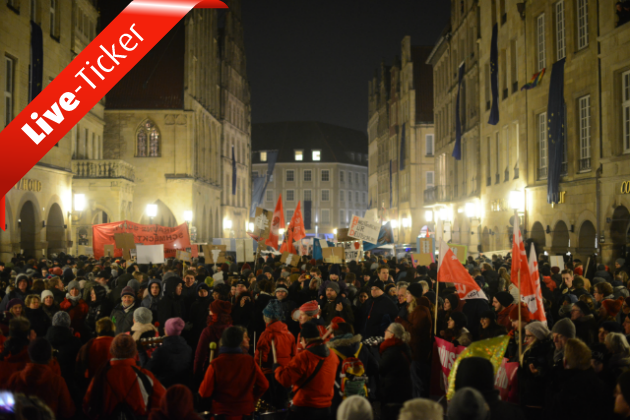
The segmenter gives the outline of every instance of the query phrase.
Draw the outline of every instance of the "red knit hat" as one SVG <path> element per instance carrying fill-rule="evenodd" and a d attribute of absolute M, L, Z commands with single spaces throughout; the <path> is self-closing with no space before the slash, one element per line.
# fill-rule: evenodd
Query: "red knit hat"
<path fill-rule="evenodd" d="M 527 307 L 524 303 L 522 303 L 518 306 L 514 304 L 512 308 L 510 311 L 509 316 L 510 320 L 518 321 L 518 309 L 520 306 L 521 310 L 521 319 L 523 323 L 529 323 L 531 320 L 531 314 Z"/>
<path fill-rule="evenodd" d="M 318 302 L 314 300 L 303 304 L 299 309 L 302 312 L 310 316 L 316 316 L 319 311 L 319 307 Z"/>
<path fill-rule="evenodd" d="M 131 335 L 123 334 L 118 334 L 112 341 L 110 348 L 110 352 L 113 357 L 119 359 L 124 359 L 133 358 L 137 355 L 137 350 L 135 342 Z"/>
<path fill-rule="evenodd" d="M 618 314 L 621 309 L 623 301 L 623 297 L 615 300 L 611 299 L 606 299 L 602 301 L 602 306 L 610 317 L 614 317 Z"/>

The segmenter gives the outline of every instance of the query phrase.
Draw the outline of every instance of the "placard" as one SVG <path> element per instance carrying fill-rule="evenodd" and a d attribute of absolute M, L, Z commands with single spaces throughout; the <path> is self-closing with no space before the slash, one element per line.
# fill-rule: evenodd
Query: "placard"
<path fill-rule="evenodd" d="M 422 266 L 427 266 L 434 262 L 431 254 L 416 253 L 412 253 L 412 263 L 414 267 L 414 268 L 419 265 Z"/>
<path fill-rule="evenodd" d="M 355 241 L 353 242 L 344 242 L 339 244 L 340 247 L 344 248 L 344 258 L 346 262 L 351 261 L 359 261 L 362 257 L 363 253 L 362 246 L 362 242 Z"/>
<path fill-rule="evenodd" d="M 338 232 L 336 236 L 337 237 L 337 241 L 340 242 L 352 241 L 355 239 L 348 236 L 348 228 L 338 228 L 337 231 Z"/>
<path fill-rule="evenodd" d="M 322 249 L 322 254 L 323 258 L 326 263 L 341 264 L 344 260 L 344 249 L 340 247 L 330 247 Z"/>
<path fill-rule="evenodd" d="M 380 230 L 380 224 L 377 222 L 372 222 L 366 219 L 359 217 L 355 215 L 352 219 L 350 226 L 348 230 L 348 236 L 364 241 L 374 244 L 378 243 L 377 242 Z"/>
<path fill-rule="evenodd" d="M 433 238 L 427 237 L 429 238 L 419 238 L 418 243 L 420 248 L 416 251 L 421 254 L 430 254 L 434 255 L 435 251 L 435 242 Z"/>
<path fill-rule="evenodd" d="M 141 245 L 136 247 L 137 259 L 137 264 L 160 264 L 164 263 L 164 244 L 157 245 Z"/>
<path fill-rule="evenodd" d="M 226 257 L 227 245 L 203 245 L 202 248 L 204 253 L 205 259 L 206 264 L 221 264 L 226 261 L 225 257 Z"/>
<path fill-rule="evenodd" d="M 467 245 L 448 244 L 449 248 L 453 251 L 453 253 L 462 264 L 466 264 L 465 263 L 467 259 Z"/>
<path fill-rule="evenodd" d="M 297 267 L 299 263 L 300 258 L 298 255 L 287 252 L 283 252 L 280 262 L 289 266 Z"/>
<path fill-rule="evenodd" d="M 192 261 L 191 258 L 192 256 L 190 252 L 183 251 L 179 250 L 177 250 L 176 255 L 176 259 L 190 263 Z"/>
<path fill-rule="evenodd" d="M 271 222 L 273 218 L 273 214 L 272 212 L 259 207 L 257 207 L 256 210 L 253 225 L 254 223 L 254 229 L 252 233 L 260 239 L 265 239 L 269 238 L 270 230 L 271 226 Z"/>
<path fill-rule="evenodd" d="M 104 256 L 107 257 L 113 257 L 115 248 L 114 245 L 109 244 L 105 244 L 104 247 Z"/>
<path fill-rule="evenodd" d="M 563 256 L 550 256 L 550 259 L 551 267 L 557 267 L 561 270 L 560 271 L 564 270 L 564 260 Z"/>
<path fill-rule="evenodd" d="M 133 233 L 115 233 L 114 236 L 115 244 L 117 249 L 121 249 L 126 250 L 135 249 L 136 247 Z"/>
<path fill-rule="evenodd" d="M 93 255 L 93 248 L 94 247 L 90 246 L 79 245 L 78 247 L 79 251 L 79 255 Z"/>

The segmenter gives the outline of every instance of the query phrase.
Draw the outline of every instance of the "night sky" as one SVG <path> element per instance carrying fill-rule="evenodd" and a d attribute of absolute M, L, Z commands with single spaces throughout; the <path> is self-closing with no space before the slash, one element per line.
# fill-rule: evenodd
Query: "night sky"
<path fill-rule="evenodd" d="M 284 121 L 319 121 L 365 131 L 367 126 L 368 81 L 372 78 L 381 61 L 391 64 L 395 56 L 400 56 L 402 39 L 406 34 L 411 36 L 412 45 L 434 45 L 448 22 L 450 6 L 449 0 L 333 0 L 242 0 L 242 8 L 249 81 L 251 86 L 253 123 Z"/>

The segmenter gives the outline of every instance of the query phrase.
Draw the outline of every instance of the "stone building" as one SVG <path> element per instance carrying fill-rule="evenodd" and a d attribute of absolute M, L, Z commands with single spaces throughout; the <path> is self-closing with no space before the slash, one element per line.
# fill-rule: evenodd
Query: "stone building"
<path fill-rule="evenodd" d="M 437 186 L 426 193 L 436 195 L 434 215 L 445 220 L 446 237 L 456 243 L 469 245 L 469 252 L 505 252 L 510 249 L 514 210 L 518 211 L 524 236 L 533 240 L 539 249 L 553 255 L 571 253 L 583 259 L 594 253 L 600 254 L 606 263 L 624 253 L 630 217 L 628 201 L 624 186 L 628 176 L 623 164 L 630 149 L 630 51 L 630 25 L 616 26 L 614 5 L 588 2 L 584 0 L 550 2 L 539 0 L 519 4 L 502 0 L 475 1 L 452 2 L 453 11 L 450 24 L 437 44 L 429 62 L 433 65 L 436 82 L 437 159 L 436 168 Z M 476 35 L 476 45 L 470 53 L 479 57 L 477 77 L 467 80 L 459 106 L 479 108 L 479 142 L 462 148 L 462 160 L 458 162 L 451 158 L 455 130 L 454 113 L 441 107 L 456 102 L 457 80 L 454 65 L 459 59 L 449 58 L 462 43 L 453 40 L 464 16 L 478 16 L 479 29 Z M 552 205 L 547 203 L 547 179 L 550 165 L 547 138 L 549 88 L 553 64 L 564 58 L 565 143 L 560 168 L 560 203 Z M 498 50 L 499 124 L 488 125 L 492 97 L 490 86 L 490 56 L 492 29 L 496 23 L 498 32 Z M 466 181 L 475 177 L 480 181 L 479 196 L 458 199 Z M 520 90 L 532 77 L 544 69 L 545 73 L 540 84 L 530 90 Z M 471 119 L 470 111 L 462 113 L 462 125 L 467 126 Z"/>
<path fill-rule="evenodd" d="M 434 184 L 434 150 L 433 73 L 431 67 L 425 63 L 433 48 L 429 47 L 411 45 L 411 40 L 408 35 L 401 41 L 401 59 L 396 58 L 392 66 L 381 64 L 380 73 L 369 82 L 369 98 L 368 145 L 370 166 L 369 171 L 369 200 L 384 219 L 393 221 L 394 233 L 398 243 L 414 243 L 422 228 L 426 223 L 424 205 L 424 190 Z"/>
<path fill-rule="evenodd" d="M 0 127 L 4 128 L 27 105 L 38 90 L 45 88 L 96 35 L 98 13 L 93 0 L 9 0 L 0 4 L 0 53 L 2 57 L 0 83 L 4 92 L 4 99 L 0 104 Z M 71 232 L 74 216 L 72 212 L 73 166 L 72 157 L 77 156 L 102 159 L 103 119 L 104 103 L 100 102 L 39 162 L 28 173 L 6 196 L 6 231 L 0 231 L 0 260 L 7 261 L 17 252 L 40 257 L 66 250 L 75 239 Z M 31 44 L 42 44 L 42 55 L 38 58 L 36 52 L 31 59 Z M 41 79 L 28 73 L 41 63 Z M 37 87 L 30 87 L 31 79 Z M 42 63 L 32 62 L 41 58 Z"/>
<path fill-rule="evenodd" d="M 305 221 L 306 233 L 310 235 L 332 235 L 335 229 L 348 227 L 353 215 L 363 217 L 368 207 L 368 154 L 366 136 L 362 132 L 319 122 L 282 122 L 274 123 L 254 124 L 252 130 L 252 168 L 254 177 L 261 175 L 267 171 L 267 152 L 277 150 L 278 158 L 263 201 L 263 208 L 273 211 L 281 193 L 285 217 L 285 222 L 289 224 L 299 200 Z M 310 226 L 305 211 L 305 204 L 308 200 L 311 204 L 311 213 Z"/>

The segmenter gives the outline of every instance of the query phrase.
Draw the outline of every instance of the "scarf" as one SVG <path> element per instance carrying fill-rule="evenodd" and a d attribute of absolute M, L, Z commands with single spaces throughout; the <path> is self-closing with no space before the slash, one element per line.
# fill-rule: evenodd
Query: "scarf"
<path fill-rule="evenodd" d="M 67 292 L 66 297 L 72 304 L 74 306 L 80 302 L 78 301 L 82 298 L 81 297 L 80 295 L 75 297 L 70 295 L 70 293 L 68 293 Z"/>
<path fill-rule="evenodd" d="M 126 313 L 128 313 L 131 308 L 135 305 L 135 302 L 128 306 L 123 305 L 125 304 L 121 304 L 122 306 L 123 311 Z"/>

